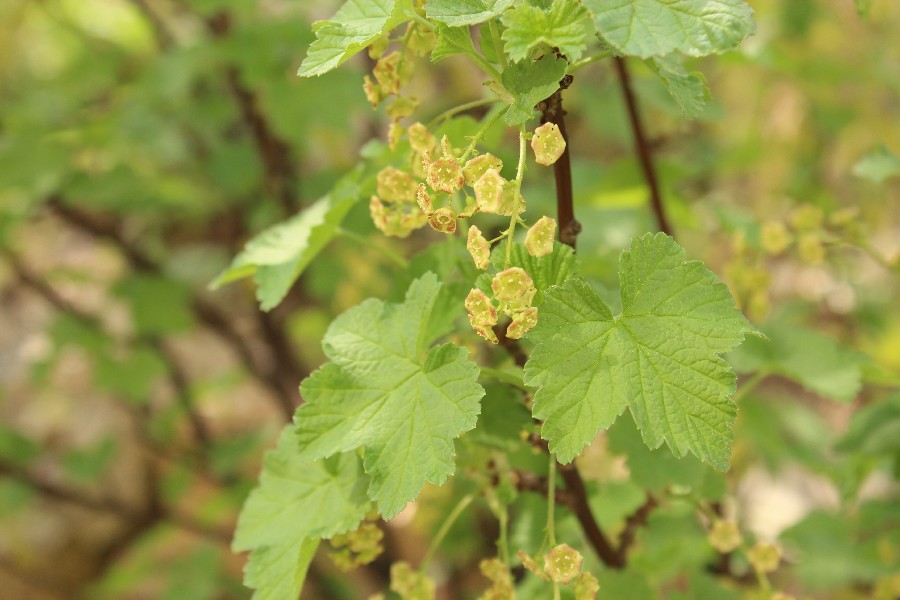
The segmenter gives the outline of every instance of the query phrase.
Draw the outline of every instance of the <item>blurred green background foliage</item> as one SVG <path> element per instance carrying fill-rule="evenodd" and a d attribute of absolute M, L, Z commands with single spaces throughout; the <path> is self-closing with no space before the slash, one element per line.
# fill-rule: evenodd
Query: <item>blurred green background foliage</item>
<path fill-rule="evenodd" d="M 310 22 L 331 16 L 337 3 L 282 0 L 5 0 L 0 12 L 0 599 L 92 598 L 233 599 L 250 597 L 240 583 L 243 558 L 228 551 L 236 514 L 258 474 L 262 456 L 299 400 L 296 385 L 325 359 L 318 344 L 333 316 L 371 296 L 398 298 L 409 280 L 395 277 L 389 260 L 342 237 L 330 243 L 274 311 L 259 311 L 253 284 L 243 281 L 210 292 L 208 285 L 253 235 L 314 203 L 383 138 L 387 119 L 367 104 L 360 83 L 369 65 L 363 55 L 325 77 L 300 80 L 294 75 L 312 38 Z M 697 120 L 687 120 L 650 69 L 634 63 L 635 82 L 679 242 L 726 280 L 744 310 L 771 340 L 753 341 L 729 359 L 739 373 L 762 374 L 741 398 L 732 471 L 708 493 L 734 502 L 744 525 L 762 539 L 779 538 L 795 565 L 784 584 L 803 598 L 900 598 L 900 520 L 897 507 L 900 466 L 900 395 L 900 286 L 897 279 L 900 238 L 900 3 L 875 0 L 864 17 L 847 0 L 755 0 L 757 31 L 737 52 L 688 65 L 705 75 L 713 101 Z M 615 290 L 617 254 L 632 236 L 654 228 L 623 102 L 612 70 L 602 62 L 581 70 L 566 95 L 578 218 L 585 227 L 578 244 L 583 272 Z M 703 572 L 713 553 L 687 502 L 655 513 L 638 541 L 631 571 L 602 578 L 603 598 L 739 598 L 738 587 L 724 587 Z M 597 511 L 613 530 L 643 499 L 643 490 L 675 485 L 702 487 L 706 473 L 698 463 L 654 461 L 626 422 L 585 458 Z M 323 553 L 314 562 L 304 598 L 362 598 L 381 589 L 391 560 L 420 557 L 435 522 L 455 503 L 453 492 L 428 487 L 429 505 L 386 526 L 387 554 L 370 568 L 345 576 Z M 433 67 L 420 66 L 415 81 L 422 122 L 480 95 L 479 80 L 465 62 L 452 57 Z M 441 566 L 445 598 L 475 598 L 485 584 L 471 560 L 493 542 L 478 535 L 477 513 L 453 527 Z M 524 193 L 539 211 L 553 212 L 552 179 L 531 177 Z M 412 256 L 438 240 L 433 232 L 421 231 L 407 240 L 371 242 Z M 343 224 L 353 235 L 374 236 L 365 198 L 360 197 Z M 532 497 L 518 507 L 523 515 L 545 511 Z M 528 546 L 528 520 L 510 535 Z M 456 126 L 465 134 L 475 123 L 461 118 Z M 620 477 L 624 455 L 632 477 Z"/>

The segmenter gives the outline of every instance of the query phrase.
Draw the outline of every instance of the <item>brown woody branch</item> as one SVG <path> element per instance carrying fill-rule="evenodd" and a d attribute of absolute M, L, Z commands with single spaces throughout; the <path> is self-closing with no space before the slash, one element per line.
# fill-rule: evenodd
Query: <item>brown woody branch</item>
<path fill-rule="evenodd" d="M 172 511 L 152 500 L 146 511 L 137 510 L 114 498 L 97 498 L 44 479 L 21 467 L 0 459 L 0 475 L 11 478 L 32 488 L 46 498 L 56 501 L 75 505 L 91 511 L 111 514 L 133 523 L 139 523 L 167 521 L 181 529 L 223 544 L 230 543 L 231 536 L 230 532 L 214 528 Z"/>
<path fill-rule="evenodd" d="M 571 75 L 567 75 L 560 83 L 559 89 L 551 96 L 539 105 L 542 113 L 541 123 L 552 123 L 557 125 L 566 143 L 565 149 L 562 156 L 553 164 L 556 189 L 557 203 L 557 215 L 560 242 L 575 249 L 576 239 L 582 228 L 581 224 L 576 220 L 574 213 L 574 199 L 570 158 L 570 142 L 565 123 L 565 112 L 562 105 L 562 91 L 570 86 L 573 79 Z"/>
<path fill-rule="evenodd" d="M 645 180 L 650 192 L 651 205 L 659 230 L 674 237 L 674 230 L 667 216 L 662 199 L 658 178 L 652 156 L 651 145 L 646 135 L 641 118 L 638 101 L 632 87 L 630 76 L 625 59 L 621 57 L 614 57 L 614 63 L 619 82 L 628 111 L 630 123 L 640 164 Z"/>
<path fill-rule="evenodd" d="M 239 70 L 233 65 L 228 65 L 225 69 L 226 83 L 239 108 L 242 120 L 251 133 L 266 171 L 266 185 L 271 193 L 281 202 L 283 210 L 289 215 L 297 210 L 296 188 L 297 184 L 297 176 L 290 146 L 275 133 L 265 116 L 258 108 L 258 99 L 255 92 L 242 83 Z M 231 16 L 223 10 L 205 21 L 207 27 L 211 34 L 218 38 L 226 37 L 231 31 L 232 25 Z"/>

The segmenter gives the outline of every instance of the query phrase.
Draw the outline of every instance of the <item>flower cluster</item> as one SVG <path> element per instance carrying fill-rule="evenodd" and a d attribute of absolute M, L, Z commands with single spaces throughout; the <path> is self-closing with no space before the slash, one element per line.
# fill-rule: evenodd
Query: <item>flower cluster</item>
<path fill-rule="evenodd" d="M 334 550 L 330 555 L 335 564 L 343 571 L 349 571 L 361 565 L 369 564 L 377 558 L 383 550 L 382 540 L 383 532 L 374 523 L 365 522 L 357 530 L 350 532 L 333 536 L 329 542 Z"/>
<path fill-rule="evenodd" d="M 506 338 L 519 339 L 537 323 L 538 311 L 536 307 L 531 306 L 536 290 L 533 281 L 526 271 L 519 267 L 511 267 L 500 272 L 492 279 L 491 286 L 493 297 L 497 302 L 496 306 L 491 298 L 480 289 L 472 289 L 466 298 L 465 305 L 473 329 L 486 340 L 496 344 L 498 340 L 493 330 L 501 313 L 509 316 L 512 320 L 506 331 Z"/>

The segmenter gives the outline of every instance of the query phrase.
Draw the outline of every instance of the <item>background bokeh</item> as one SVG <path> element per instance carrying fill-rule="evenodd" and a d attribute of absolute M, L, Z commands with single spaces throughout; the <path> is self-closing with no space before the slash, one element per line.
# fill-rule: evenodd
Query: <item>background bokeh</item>
<path fill-rule="evenodd" d="M 310 22 L 332 14 L 336 1 L 269 0 L 6 0 L 0 4 L 0 600 L 76 598 L 248 599 L 240 582 L 243 559 L 228 550 L 239 506 L 256 479 L 262 456 L 299 400 L 297 383 L 324 360 L 318 343 L 332 317 L 368 297 L 396 294 L 392 265 L 381 255 L 341 238 L 329 245 L 276 310 L 260 312 L 251 283 L 242 281 L 211 292 L 207 285 L 255 233 L 307 207 L 357 162 L 368 139 L 383 136 L 387 118 L 367 105 L 360 83 L 368 64 L 364 55 L 322 78 L 300 80 L 294 75 L 312 37 Z M 633 63 L 635 82 L 679 242 L 724 278 L 754 322 L 770 331 L 802 330 L 783 342 L 811 376 L 806 386 L 774 374 L 743 398 L 730 489 L 742 523 L 766 540 L 779 535 L 806 557 L 788 585 L 812 598 L 865 598 L 900 568 L 900 512 L 896 476 L 900 453 L 900 409 L 861 412 L 900 384 L 900 165 L 900 2 L 872 0 L 870 15 L 861 18 L 849 0 L 753 0 L 759 31 L 736 52 L 689 65 L 706 75 L 713 100 L 701 118 L 688 122 L 649 69 Z M 615 288 L 616 255 L 632 236 L 654 228 L 616 77 L 605 61 L 581 70 L 566 96 L 584 271 Z M 341 574 L 324 554 L 315 560 L 305 598 L 362 598 L 381 589 L 391 559 L 417 560 L 427 543 L 427 526 L 441 517 L 440 493 L 430 490 L 437 503 L 386 526 L 387 557 L 356 573 Z M 416 72 L 422 122 L 481 93 L 477 73 L 458 57 Z M 444 598 L 474 598 L 483 581 L 464 555 L 489 546 L 462 523 L 442 570 L 457 585 Z M 530 207 L 552 211 L 554 199 L 550 177 L 534 176 L 525 192 Z M 403 242 L 373 239 L 409 256 L 440 239 L 425 229 Z M 360 201 L 344 223 L 352 233 L 375 236 L 365 201 Z M 737 369 L 756 370 L 759 353 L 734 357 Z M 837 369 L 814 374 L 824 346 Z M 856 542 L 869 530 L 886 532 L 872 547 Z M 605 478 L 610 471 L 600 463 L 593 476 Z M 652 551 L 638 557 L 652 570 Z"/>

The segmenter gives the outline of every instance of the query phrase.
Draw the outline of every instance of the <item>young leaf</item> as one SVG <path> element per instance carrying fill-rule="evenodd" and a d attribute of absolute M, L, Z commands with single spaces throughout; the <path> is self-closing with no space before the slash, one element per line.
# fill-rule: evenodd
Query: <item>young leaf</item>
<path fill-rule="evenodd" d="M 741 0 L 584 0 L 584 5 L 592 12 L 597 30 L 604 39 L 623 54 L 642 57 L 661 56 L 677 51 L 693 56 L 703 56 L 733 49 L 754 31 L 753 9 Z"/>
<path fill-rule="evenodd" d="M 523 2 L 503 14 L 502 21 L 506 28 L 502 35 L 505 50 L 513 61 L 519 61 L 525 58 L 531 49 L 542 44 L 557 49 L 570 60 L 576 60 L 581 57 L 592 34 L 592 26 L 588 12 L 577 0 L 554 0 L 549 9 L 543 10 L 538 7 Z"/>
<path fill-rule="evenodd" d="M 479 375 L 477 366 L 466 358 L 467 350 L 448 344 L 427 349 L 425 340 L 427 323 L 441 287 L 435 275 L 428 273 L 412 283 L 402 304 L 391 304 L 371 299 L 346 312 L 334 321 L 325 335 L 323 347 L 331 361 L 302 382 L 301 393 L 307 402 L 296 413 L 297 431 L 303 455 L 313 459 L 363 447 L 365 471 L 373 478 L 368 493 L 385 517 L 392 517 L 417 495 L 426 481 L 441 485 L 454 470 L 452 440 L 475 426 L 484 390 L 476 382 Z"/>
<path fill-rule="evenodd" d="M 703 76 L 699 71 L 689 73 L 673 54 L 663 57 L 652 58 L 653 67 L 657 74 L 664 82 L 670 95 L 680 107 L 685 117 L 691 119 L 695 118 L 701 114 L 709 100 L 710 94 Z"/>
<path fill-rule="evenodd" d="M 262 309 L 267 311 L 277 306 L 306 267 L 334 236 L 344 217 L 359 197 L 359 171 L 355 171 L 340 181 L 330 193 L 299 214 L 262 232 L 248 242 L 245 248 L 211 284 L 213 289 L 230 282 L 252 275 L 258 287 L 257 296 Z"/>
<path fill-rule="evenodd" d="M 514 0 L 427 0 L 425 7 L 428 18 L 438 21 L 452 27 L 467 26 L 485 22 L 498 16 L 513 4 Z"/>
<path fill-rule="evenodd" d="M 552 55 L 544 57 L 537 61 L 522 61 L 510 64 L 502 73 L 502 83 L 512 97 L 512 103 L 503 120 L 510 126 L 519 125 L 529 120 L 532 116 L 535 104 L 544 100 L 550 96 L 558 89 L 560 80 L 565 76 L 568 64 L 566 60 Z"/>
<path fill-rule="evenodd" d="M 438 23 L 435 28 L 436 39 L 437 38 L 435 47 L 430 56 L 432 62 L 436 62 L 450 56 L 460 54 L 471 56 L 476 53 L 468 27 L 449 27 Z"/>
<path fill-rule="evenodd" d="M 241 512 L 232 546 L 234 551 L 252 551 L 246 569 L 245 584 L 258 589 L 253 600 L 272 600 L 297 597 L 319 538 L 332 536 L 355 528 L 371 507 L 365 492 L 366 479 L 357 456 L 349 453 L 322 460 L 311 460 L 301 457 L 291 425 L 281 432 L 277 448 L 266 454 L 259 483 L 247 500 Z"/>
<path fill-rule="evenodd" d="M 700 261 L 687 261 L 684 250 L 668 236 L 648 234 L 636 239 L 620 258 L 622 313 L 614 317 L 606 304 L 583 280 L 575 278 L 547 291 L 540 309 L 540 320 L 532 335 L 538 344 L 525 368 L 525 384 L 539 388 L 534 399 L 534 416 L 544 421 L 542 435 L 561 461 L 568 464 L 601 428 L 608 427 L 628 406 L 649 448 L 656 448 L 666 441 L 677 458 L 691 452 L 721 470 L 727 470 L 736 409 L 731 399 L 735 389 L 735 376 L 719 355 L 739 345 L 750 325 L 737 309 L 726 287 Z"/>
<path fill-rule="evenodd" d="M 304 77 L 317 76 L 331 71 L 358 52 L 364 49 L 382 34 L 397 26 L 404 20 L 397 0 L 348 0 L 338 11 L 331 20 L 320 22 L 315 25 L 316 39 L 309 48 L 308 54 L 301 64 L 298 75 Z"/>

